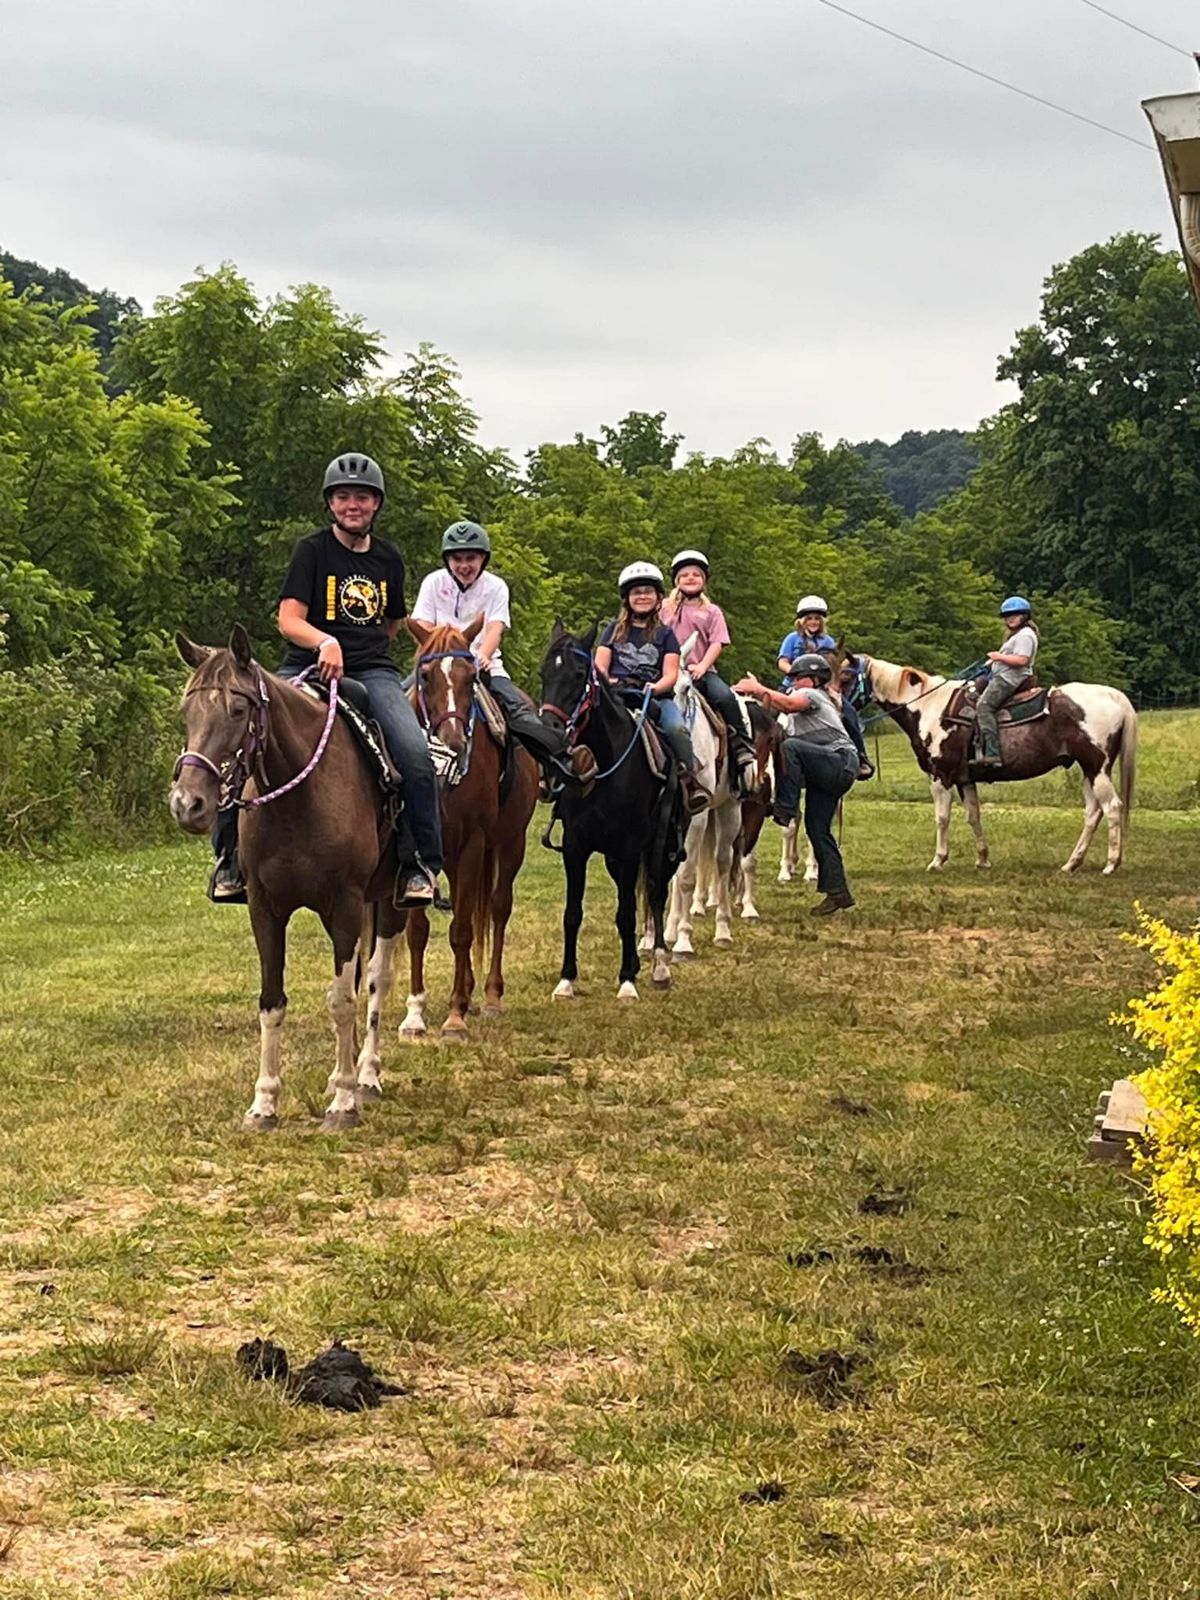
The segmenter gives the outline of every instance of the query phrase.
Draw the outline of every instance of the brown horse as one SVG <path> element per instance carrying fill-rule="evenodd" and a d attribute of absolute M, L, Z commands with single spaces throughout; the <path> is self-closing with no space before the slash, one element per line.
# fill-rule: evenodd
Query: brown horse
<path fill-rule="evenodd" d="M 359 1125 L 359 1100 L 379 1097 L 378 1056 L 365 1049 L 355 1062 L 356 957 L 361 939 L 369 950 L 372 903 L 377 906 L 380 937 L 393 937 L 404 916 L 390 906 L 397 861 L 382 792 L 341 718 L 328 719 L 324 704 L 254 662 L 248 637 L 241 625 L 234 629 L 228 649 L 209 649 L 177 634 L 176 647 L 193 672 L 182 697 L 188 746 L 177 763 L 168 805 L 180 828 L 197 835 L 210 832 L 223 787 L 248 799 L 240 821 L 239 850 L 261 970 L 259 1012 L 261 1051 L 254 1100 L 242 1124 L 255 1132 L 274 1129 L 278 1121 L 281 1039 L 287 1004 L 284 983 L 287 925 L 293 913 L 304 906 L 316 912 L 333 944 L 334 974 L 327 998 L 337 1037 L 336 1065 L 327 1085 L 331 1098 L 322 1124 L 325 1132 L 339 1132 Z M 370 1008 L 377 1032 L 378 999 L 372 994 Z"/>
<path fill-rule="evenodd" d="M 501 782 L 504 751 L 487 730 L 476 699 L 476 666 L 469 646 L 484 623 L 481 615 L 463 630 L 407 620 L 407 626 L 419 645 L 412 699 L 426 733 L 453 753 L 452 782 L 442 790 L 443 841 L 453 908 L 449 937 L 455 960 L 454 982 L 442 1035 L 453 1040 L 466 1037 L 466 1018 L 475 982 L 474 965 L 485 959 L 490 932 L 491 956 L 485 987 L 484 1016 L 498 1016 L 502 1010 L 504 941 L 513 902 L 513 882 L 524 860 L 527 829 L 537 801 L 537 764 L 527 750 L 515 745 L 511 753 L 513 769 L 502 795 Z M 424 958 L 429 936 L 428 916 L 424 911 L 411 911 L 407 926 L 412 984 L 401 1037 L 418 1038 L 426 1034 Z M 372 958 L 371 974 L 381 1000 L 392 983 L 392 943 L 381 939 Z"/>

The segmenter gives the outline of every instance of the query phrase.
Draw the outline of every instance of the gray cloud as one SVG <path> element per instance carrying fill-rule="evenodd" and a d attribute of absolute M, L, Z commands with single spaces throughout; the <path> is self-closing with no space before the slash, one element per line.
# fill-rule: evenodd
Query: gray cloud
<path fill-rule="evenodd" d="M 394 354 L 430 338 L 457 358 L 487 439 L 515 449 L 614 419 L 631 406 L 666 409 L 693 447 L 724 451 L 757 434 L 784 446 L 800 427 L 856 437 L 974 421 L 1000 403 L 994 358 L 1036 313 L 1040 281 L 1052 263 L 1115 231 L 1170 227 L 1155 158 L 955 72 L 806 0 L 660 0 L 660 4 L 459 0 L 433 7 L 362 0 L 353 8 L 175 0 L 3 0 L 0 198 L 7 247 L 150 302 L 204 265 L 232 258 L 264 294 L 316 279 L 383 331 Z M 851 0 L 865 14 L 1142 138 L 1141 96 L 1191 86 L 1188 64 L 1071 0 L 1010 0 L 1005 9 L 943 0 Z M 1154 29 L 1189 44 L 1185 0 L 1156 0 Z"/>

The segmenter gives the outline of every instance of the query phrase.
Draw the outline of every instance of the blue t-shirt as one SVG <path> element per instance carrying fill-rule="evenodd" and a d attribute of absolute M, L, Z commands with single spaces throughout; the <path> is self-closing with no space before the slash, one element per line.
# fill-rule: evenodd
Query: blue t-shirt
<path fill-rule="evenodd" d="M 615 623 L 609 623 L 598 642 L 613 651 L 609 675 L 616 684 L 643 688 L 661 678 L 665 656 L 680 653 L 680 645 L 672 628 L 662 623 L 652 630 L 634 627 L 623 641 L 614 642 Z"/>
<path fill-rule="evenodd" d="M 827 634 L 823 633 L 814 637 L 801 635 L 798 631 L 794 630 L 783 639 L 778 655 L 792 663 L 800 656 L 807 653 L 827 651 L 836 649 L 836 640 Z M 786 675 L 781 681 L 781 686 L 786 689 L 792 686 L 792 680 Z"/>

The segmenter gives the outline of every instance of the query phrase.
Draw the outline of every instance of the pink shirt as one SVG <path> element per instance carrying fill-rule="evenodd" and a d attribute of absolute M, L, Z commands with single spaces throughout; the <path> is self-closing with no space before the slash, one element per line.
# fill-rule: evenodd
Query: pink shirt
<path fill-rule="evenodd" d="M 723 612 L 720 607 L 710 602 L 704 605 L 686 599 L 676 610 L 668 599 L 662 610 L 662 620 L 671 626 L 682 648 L 693 633 L 697 636 L 687 657 L 688 662 L 698 662 L 708 651 L 713 644 L 729 645 L 730 636 Z"/>

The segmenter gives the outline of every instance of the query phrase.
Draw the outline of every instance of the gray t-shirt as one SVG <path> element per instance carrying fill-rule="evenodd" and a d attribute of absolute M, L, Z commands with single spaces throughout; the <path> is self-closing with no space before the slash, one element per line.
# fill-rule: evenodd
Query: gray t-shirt
<path fill-rule="evenodd" d="M 1019 686 L 1032 674 L 1038 646 L 1038 636 L 1033 628 L 1023 625 L 1005 639 L 999 649 L 1005 654 L 1019 654 L 1028 656 L 1028 662 L 1023 668 L 999 663 L 993 663 L 992 676 L 994 681 L 1015 688 Z"/>
<path fill-rule="evenodd" d="M 806 742 L 832 751 L 844 748 L 853 752 L 854 746 L 842 722 L 839 712 L 826 692 L 817 688 L 806 688 L 798 692 L 808 701 L 808 708 L 789 714 L 788 736 L 800 738 Z"/>

